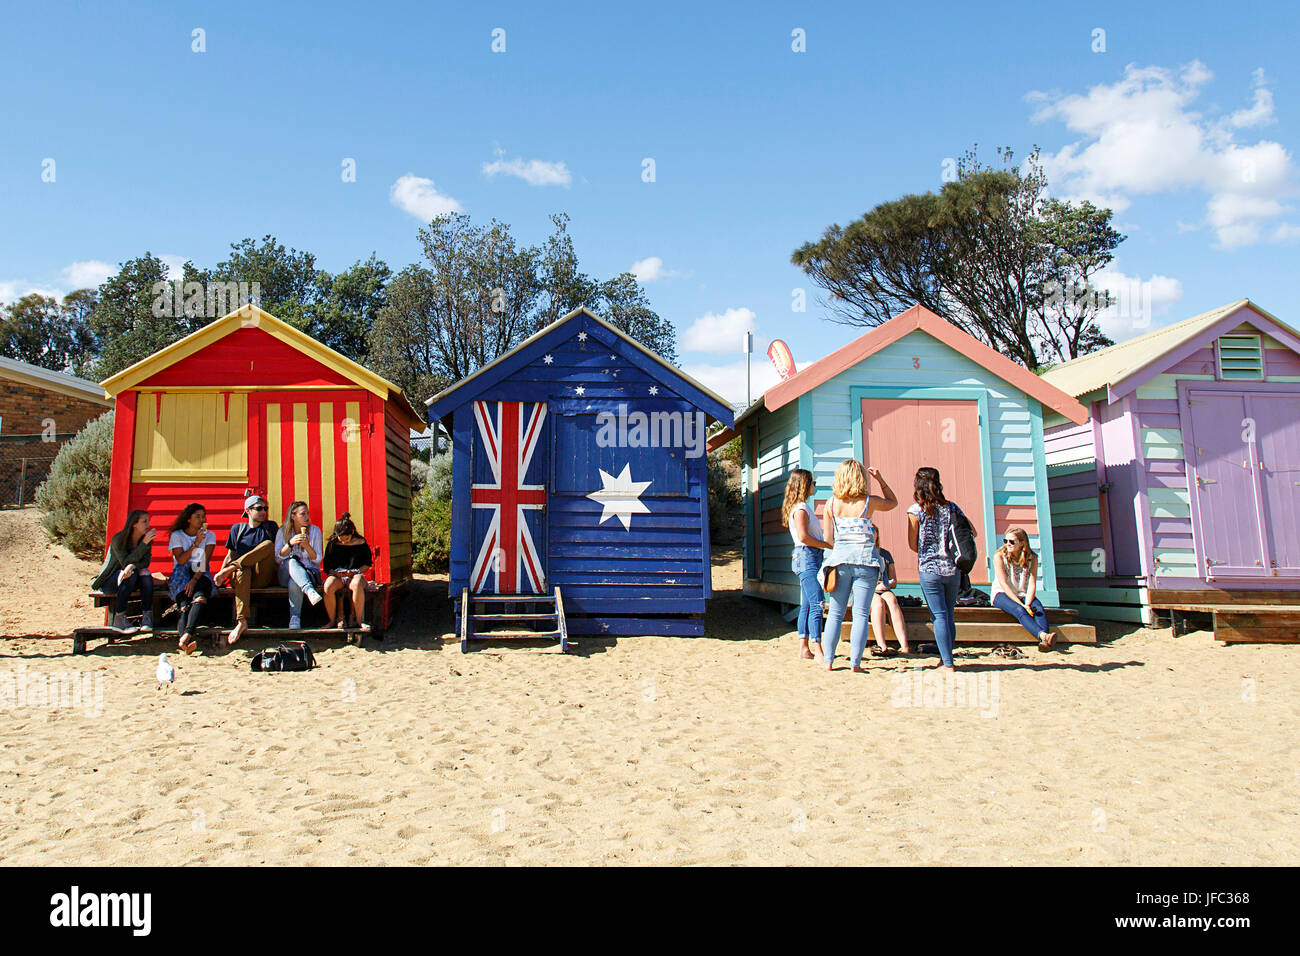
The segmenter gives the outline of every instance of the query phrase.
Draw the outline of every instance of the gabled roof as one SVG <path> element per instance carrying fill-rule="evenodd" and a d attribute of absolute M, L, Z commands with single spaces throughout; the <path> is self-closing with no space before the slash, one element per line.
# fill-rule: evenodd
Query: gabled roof
<path fill-rule="evenodd" d="M 1045 380 L 1073 396 L 1078 396 L 1105 387 L 1112 401 L 1136 389 L 1142 383 L 1205 345 L 1242 321 L 1235 315 L 1247 307 L 1266 321 L 1261 323 L 1252 316 L 1250 321 L 1292 348 L 1300 352 L 1300 334 L 1247 299 L 1243 298 L 1204 313 L 1058 365 L 1043 374 Z"/>
<path fill-rule="evenodd" d="M 1072 397 L 924 307 L 918 305 L 910 308 L 766 391 L 759 406 L 757 402 L 738 417 L 737 424 L 764 406 L 771 412 L 792 401 L 916 330 L 924 331 L 1050 409 L 1080 425 L 1088 419 L 1088 410 Z"/>
<path fill-rule="evenodd" d="M 103 390 L 93 382 L 67 374 L 32 365 L 0 356 L 0 377 L 6 378 L 36 387 L 107 406 Z"/>
<path fill-rule="evenodd" d="M 112 396 L 135 387 L 156 374 L 242 328 L 258 328 L 332 370 L 348 380 L 386 400 L 392 399 L 409 427 L 423 429 L 424 423 L 398 386 L 250 303 L 216 320 L 103 381 L 101 385 L 107 395 Z"/>
<path fill-rule="evenodd" d="M 715 419 L 729 426 L 734 416 L 728 402 L 632 338 L 581 306 L 545 327 L 487 365 L 427 400 L 429 423 L 436 422 L 453 409 L 470 400 L 470 393 L 463 390 L 472 385 L 481 390 L 488 388 L 507 377 L 518 368 L 536 360 L 536 354 L 543 350 L 539 343 L 558 334 L 576 334 L 578 328 L 564 328 L 570 323 L 590 322 L 613 342 L 620 342 L 629 347 L 625 357 L 648 373 L 670 376 L 677 386 L 674 390 Z"/>

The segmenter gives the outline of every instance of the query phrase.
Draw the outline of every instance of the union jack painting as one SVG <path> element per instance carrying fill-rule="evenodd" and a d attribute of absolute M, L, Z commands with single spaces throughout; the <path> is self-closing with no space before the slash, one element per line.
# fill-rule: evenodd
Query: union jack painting
<path fill-rule="evenodd" d="M 472 593 L 543 593 L 545 589 L 545 568 L 537 542 L 543 538 L 547 472 L 545 452 L 538 454 L 539 446 L 543 448 L 547 414 L 546 403 L 475 401 L 474 410 L 475 425 L 471 498 L 475 555 L 471 576 Z"/>

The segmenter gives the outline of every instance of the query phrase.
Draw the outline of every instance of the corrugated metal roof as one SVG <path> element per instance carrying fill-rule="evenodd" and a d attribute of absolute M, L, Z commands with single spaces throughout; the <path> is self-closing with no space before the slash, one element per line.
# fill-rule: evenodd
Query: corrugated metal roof
<path fill-rule="evenodd" d="M 1244 298 L 1231 303 L 1061 364 L 1043 373 L 1041 378 L 1074 397 L 1117 384 L 1242 307 L 1249 307 L 1286 328 L 1284 323 Z"/>
<path fill-rule="evenodd" d="M 108 405 L 102 389 L 95 383 L 64 373 L 51 370 L 21 362 L 0 356 L 0 374 L 40 387 L 48 388 L 62 394 L 74 395 L 104 405 Z"/>

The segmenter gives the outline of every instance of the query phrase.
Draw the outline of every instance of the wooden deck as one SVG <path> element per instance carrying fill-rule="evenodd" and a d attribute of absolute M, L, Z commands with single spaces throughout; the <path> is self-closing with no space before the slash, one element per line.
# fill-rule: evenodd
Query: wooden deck
<path fill-rule="evenodd" d="M 1012 643 L 1037 644 L 1037 640 L 1007 614 L 995 608 L 959 607 L 955 609 L 956 629 L 957 644 L 989 644 Z M 1056 643 L 1096 644 L 1095 626 L 1077 623 L 1078 613 L 1067 609 L 1047 609 L 1048 627 L 1056 636 Z M 903 611 L 908 630 L 909 643 L 933 642 L 933 634 L 928 610 L 924 607 L 904 607 Z M 884 628 L 886 641 L 897 643 L 897 637 L 886 621 Z M 842 638 L 849 638 L 852 612 L 842 625 Z M 869 640 L 874 640 L 874 635 L 869 633 Z"/>
<path fill-rule="evenodd" d="M 1213 589 L 1188 590 L 1152 589 L 1150 593 L 1151 608 L 1169 612 L 1174 636 L 1180 636 L 1185 630 L 1185 621 L 1179 616 L 1188 613 L 1211 614 L 1216 639 L 1228 643 L 1300 643 L 1300 591 L 1231 590 Z"/>

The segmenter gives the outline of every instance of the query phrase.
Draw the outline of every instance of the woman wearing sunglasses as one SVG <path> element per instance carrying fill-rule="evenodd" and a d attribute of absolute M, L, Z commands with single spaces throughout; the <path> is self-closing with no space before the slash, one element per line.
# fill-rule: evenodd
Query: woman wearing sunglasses
<path fill-rule="evenodd" d="M 1036 581 L 1039 563 L 1037 555 L 1030 549 L 1027 534 L 1022 528 L 1012 527 L 1007 530 L 1003 544 L 994 554 L 995 580 L 992 587 L 994 606 L 1015 617 L 1024 628 L 1039 640 L 1038 650 L 1045 651 L 1051 648 L 1055 638 L 1048 627 L 1044 607 L 1035 596 Z"/>

